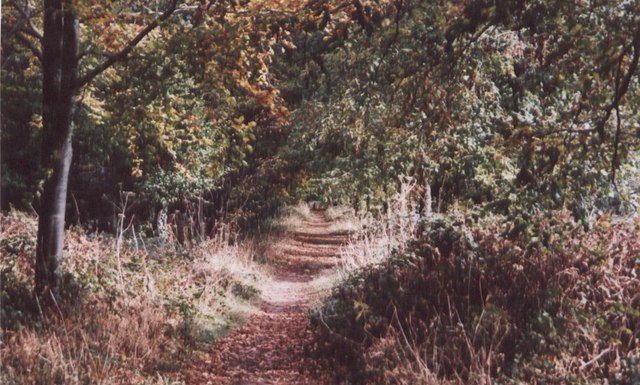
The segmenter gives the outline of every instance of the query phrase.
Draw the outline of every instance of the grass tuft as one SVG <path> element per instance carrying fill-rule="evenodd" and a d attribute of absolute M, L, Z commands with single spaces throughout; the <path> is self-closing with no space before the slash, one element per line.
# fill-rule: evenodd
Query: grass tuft
<path fill-rule="evenodd" d="M 252 309 L 252 302 L 268 279 L 259 264 L 253 262 L 261 247 L 254 241 L 235 242 L 228 228 L 221 226 L 215 238 L 187 248 L 170 243 L 155 246 L 152 239 L 133 238 L 131 233 L 116 237 L 105 234 L 91 234 L 79 229 L 69 230 L 66 237 L 64 270 L 67 274 L 61 300 L 48 307 L 33 298 L 33 263 L 35 251 L 36 219 L 13 210 L 0 218 L 2 240 L 0 244 L 1 300 L 1 357 L 0 384 L 111 384 L 116 383 L 139 384 L 157 384 L 182 383 L 179 371 L 183 363 L 204 350 Z"/>

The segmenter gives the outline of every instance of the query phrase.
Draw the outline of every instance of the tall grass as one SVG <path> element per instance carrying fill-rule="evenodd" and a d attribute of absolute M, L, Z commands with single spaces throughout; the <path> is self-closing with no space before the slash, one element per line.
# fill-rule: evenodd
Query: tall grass
<path fill-rule="evenodd" d="M 31 296 L 36 219 L 16 212 L 1 216 L 0 296 L 2 302 L 0 348 L 1 357 L 0 384 L 142 384 L 180 382 L 179 368 L 192 356 L 196 355 L 250 309 L 251 301 L 267 278 L 254 258 L 259 252 L 257 242 L 249 241 L 237 242 L 228 227 L 220 226 L 214 238 L 186 249 L 170 243 L 163 246 L 153 240 L 137 237 L 131 228 L 127 234 L 123 225 L 117 237 L 101 234 L 90 234 L 78 229 L 69 230 L 66 238 L 64 270 L 68 273 L 64 281 L 63 295 L 58 301 L 46 306 Z"/>
<path fill-rule="evenodd" d="M 410 240 L 414 238 L 420 219 L 413 197 L 415 186 L 414 182 L 405 182 L 389 202 L 388 209 L 381 218 L 375 218 L 370 213 L 366 213 L 357 218 L 349 215 L 346 222 L 350 225 L 344 226 L 357 232 L 351 239 L 340 251 L 340 265 L 339 274 L 344 278 L 351 272 L 362 267 L 378 263 L 386 259 L 395 251 L 403 252 Z M 344 218 L 343 214 L 337 218 Z"/>
<path fill-rule="evenodd" d="M 341 206 L 330 206 L 323 212 L 324 219 L 330 222 L 329 233 L 337 235 L 358 235 L 363 229 L 365 222 L 362 218 L 357 216 L 352 208 Z"/>
<path fill-rule="evenodd" d="M 285 206 L 281 208 L 277 218 L 273 220 L 277 228 L 282 231 L 294 231 L 303 226 L 305 222 L 314 220 L 314 215 L 309 205 L 304 202 L 299 202 L 297 205 Z"/>

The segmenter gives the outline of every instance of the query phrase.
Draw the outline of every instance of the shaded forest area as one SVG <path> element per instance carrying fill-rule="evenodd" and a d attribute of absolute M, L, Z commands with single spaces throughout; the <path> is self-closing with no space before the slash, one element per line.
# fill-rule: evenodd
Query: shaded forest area
<path fill-rule="evenodd" d="M 2 383 L 180 383 L 225 333 L 248 316 L 264 291 L 278 277 L 280 240 L 318 218 L 320 206 L 329 231 L 350 238 L 341 248 L 323 297 L 309 315 L 313 338 L 305 352 L 332 367 L 333 383 L 396 384 L 583 383 L 633 384 L 640 381 L 640 8 L 638 1 L 490 0 L 432 1 L 423 0 L 192 1 L 15 0 L 2 2 L 1 277 L 2 365 L 0 379 Z"/>

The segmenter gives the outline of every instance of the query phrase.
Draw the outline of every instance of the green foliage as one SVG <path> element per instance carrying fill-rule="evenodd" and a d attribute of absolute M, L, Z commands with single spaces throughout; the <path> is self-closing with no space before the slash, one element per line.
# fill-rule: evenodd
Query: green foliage
<path fill-rule="evenodd" d="M 69 208 L 76 208 L 70 218 L 102 221 L 111 213 L 110 201 L 116 201 L 120 190 L 137 192 L 137 210 L 143 219 L 158 202 L 167 206 L 206 195 L 216 202 L 215 212 L 233 211 L 239 208 L 225 203 L 231 195 L 238 195 L 229 185 L 255 172 L 266 157 L 272 156 L 283 140 L 282 125 L 287 113 L 277 90 L 272 87 L 269 68 L 274 40 L 268 26 L 278 15 L 225 19 L 226 5 L 222 3 L 215 6 L 188 4 L 136 47 L 126 60 L 108 69 L 82 90 L 75 119 L 74 158 L 71 175 Z M 12 2 L 3 5 L 3 29 L 11 32 L 2 38 L 3 53 L 3 149 L 3 209 L 11 203 L 27 207 L 39 187 L 37 148 L 39 144 L 38 117 L 40 93 L 38 61 L 24 45 L 25 28 L 40 29 L 42 21 L 36 6 L 27 2 L 24 10 Z M 84 75 L 113 52 L 117 52 L 164 6 L 163 2 L 147 2 L 140 8 L 119 2 L 79 2 L 74 9 L 82 24 L 80 75 Z M 27 40 L 38 49 L 39 42 L 27 33 Z"/>
<path fill-rule="evenodd" d="M 593 7 L 585 3 L 539 1 L 529 4 L 468 1 L 461 3 L 407 2 L 395 7 L 372 6 L 381 19 L 371 34 L 358 33 L 358 24 L 341 25 L 354 32 L 337 38 L 332 28 L 300 34 L 297 52 L 282 59 L 289 65 L 298 65 L 303 76 L 297 83 L 305 100 L 294 110 L 294 139 L 301 154 L 322 185 L 310 191 L 323 191 L 335 201 L 352 202 L 355 198 L 381 203 L 392 195 L 399 176 L 412 175 L 421 184 L 431 184 L 437 206 L 443 209 L 457 200 L 475 204 L 491 204 L 488 211 L 552 209 L 570 206 L 577 217 L 585 217 L 587 198 L 608 185 L 616 169 L 631 150 L 638 147 L 639 85 L 634 62 L 640 50 L 633 47 L 640 33 L 637 29 L 639 11 L 635 2 L 605 2 Z M 288 74 L 282 87 L 291 87 L 292 81 Z M 621 86 L 628 77 L 628 88 Z"/>
<path fill-rule="evenodd" d="M 170 205 L 183 199 L 215 194 L 216 211 L 238 211 L 238 219 L 272 214 L 277 206 L 302 196 L 371 210 L 383 207 L 403 176 L 412 176 L 422 186 L 430 184 L 436 207 L 443 211 L 454 202 L 486 206 L 486 212 L 513 212 L 568 207 L 580 218 L 601 202 L 589 198 L 610 187 L 615 172 L 638 148 L 640 92 L 637 73 L 637 6 L 634 2 L 572 3 L 539 0 L 529 4 L 468 1 L 460 3 L 410 2 L 365 4 L 364 17 L 352 6 L 327 14 L 322 5 L 314 4 L 292 19 L 287 13 L 246 11 L 248 16 L 224 17 L 224 5 L 185 12 L 169 20 L 126 61 L 102 74 L 82 93 L 76 121 L 75 158 L 71 184 L 81 216 L 97 217 L 109 211 L 90 212 L 100 191 L 114 198 L 117 184 L 148 198 L 148 208 L 159 202 Z M 3 208 L 12 203 L 25 206 L 38 191 L 37 141 L 39 68 L 16 34 L 3 37 Z M 116 51 L 139 26 L 138 14 L 115 18 L 116 4 L 81 2 L 77 10 L 83 22 L 81 73 L 99 62 L 102 52 Z M 4 5 L 3 26 L 19 26 L 20 15 L 11 5 Z M 260 186 L 247 193 L 233 186 Z M 265 163 L 278 169 L 264 172 Z"/>
<path fill-rule="evenodd" d="M 40 84 L 40 72 L 35 58 L 31 57 L 25 49 L 21 47 L 15 39 L 7 38 L 3 32 L 2 43 L 2 67 L 0 76 L 2 80 L 1 123 L 1 135 L 2 157 L 1 161 L 2 189 L 2 210 L 9 209 L 9 203 L 23 209 L 28 208 L 35 194 L 34 185 L 38 179 L 39 143 L 41 123 L 40 112 L 40 95 L 37 90 Z M 3 20 L 4 16 L 5 4 L 3 6 Z"/>

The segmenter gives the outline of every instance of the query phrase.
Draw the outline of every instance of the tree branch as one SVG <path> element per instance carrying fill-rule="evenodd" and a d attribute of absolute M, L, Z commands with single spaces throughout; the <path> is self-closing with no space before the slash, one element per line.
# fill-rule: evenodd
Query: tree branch
<path fill-rule="evenodd" d="M 15 34 L 16 39 L 26 47 L 42 62 L 42 53 L 40 49 L 26 36 L 21 32 L 17 31 Z"/>
<path fill-rule="evenodd" d="M 10 1 L 9 4 L 11 4 L 13 8 L 17 11 L 24 20 L 28 28 L 24 32 L 31 36 L 36 38 L 41 41 L 42 39 L 42 32 L 37 29 L 33 24 L 31 20 L 31 16 L 29 12 L 28 3 L 29 2 L 25 2 L 25 9 L 21 8 L 15 1 Z"/>
<path fill-rule="evenodd" d="M 180 0 L 172 0 L 170 6 L 156 19 L 150 23 L 132 39 L 118 52 L 110 56 L 103 62 L 78 79 L 77 88 L 78 89 L 92 81 L 95 77 L 119 61 L 125 59 L 135 46 L 143 40 L 146 36 L 174 13 Z"/>
<path fill-rule="evenodd" d="M 612 114 L 613 110 L 618 108 L 621 101 L 627 91 L 632 78 L 638 68 L 638 64 L 640 57 L 640 28 L 638 28 L 635 33 L 633 41 L 631 45 L 633 49 L 633 55 L 632 60 L 624 77 L 620 83 L 615 88 L 615 92 L 614 99 L 606 109 L 605 112 L 605 116 L 598 122 L 597 130 L 602 141 L 606 138 L 605 127 L 606 123 Z M 625 55 L 623 54 L 620 58 L 620 63 L 621 63 Z"/>

